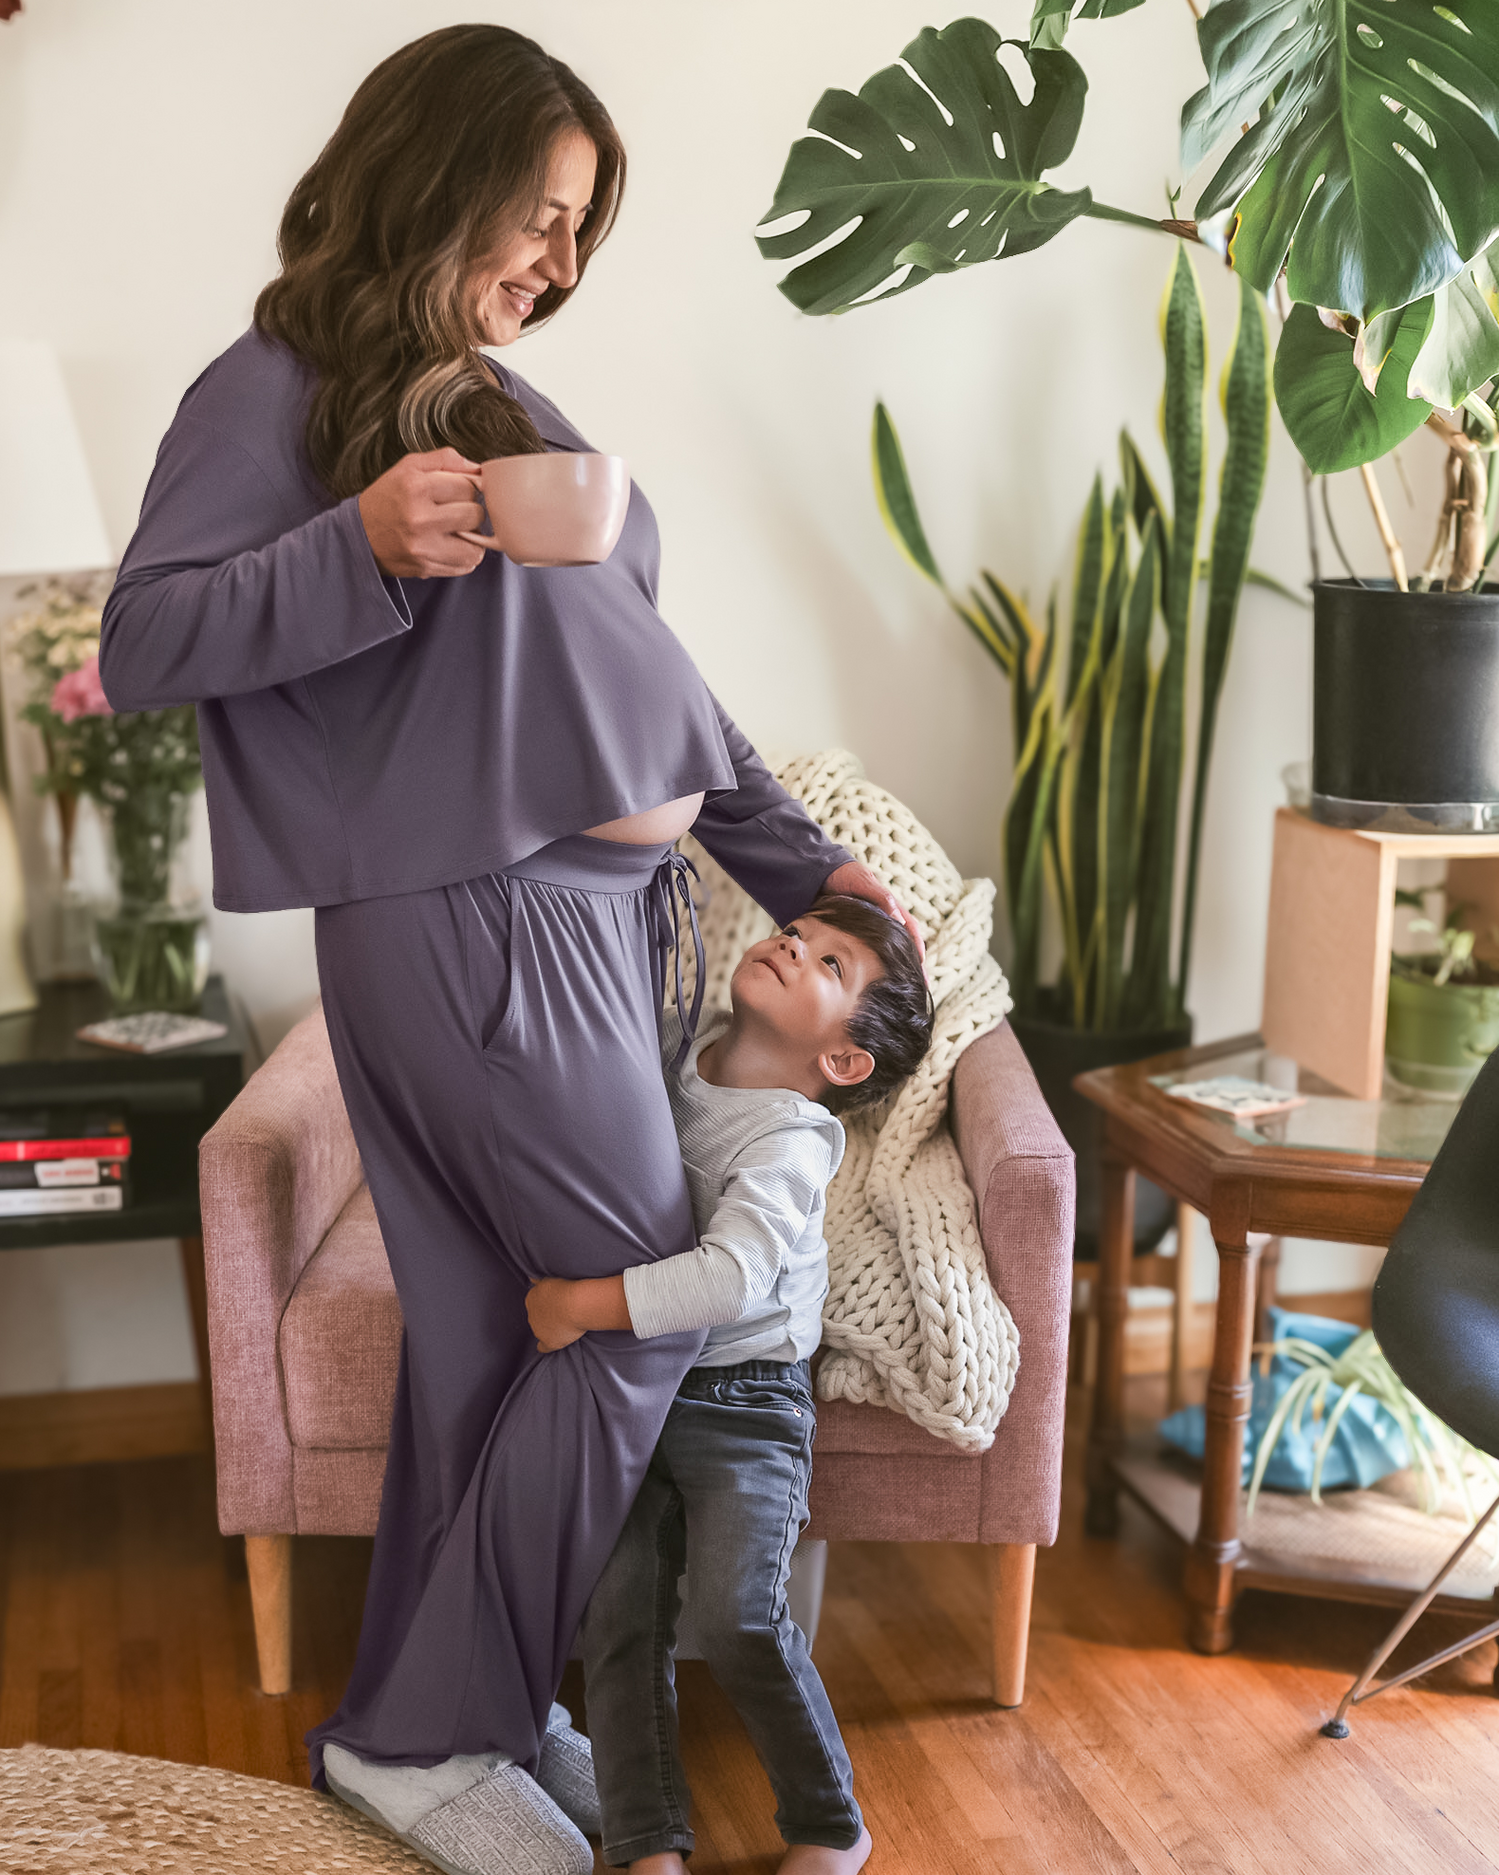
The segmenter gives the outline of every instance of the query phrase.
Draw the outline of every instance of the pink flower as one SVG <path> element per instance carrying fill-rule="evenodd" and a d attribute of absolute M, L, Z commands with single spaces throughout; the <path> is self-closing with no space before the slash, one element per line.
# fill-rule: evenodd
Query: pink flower
<path fill-rule="evenodd" d="M 103 690 L 99 675 L 98 658 L 96 654 L 79 668 L 63 676 L 55 686 L 50 699 L 50 709 L 69 724 L 84 716 L 106 716 L 114 714 Z"/>

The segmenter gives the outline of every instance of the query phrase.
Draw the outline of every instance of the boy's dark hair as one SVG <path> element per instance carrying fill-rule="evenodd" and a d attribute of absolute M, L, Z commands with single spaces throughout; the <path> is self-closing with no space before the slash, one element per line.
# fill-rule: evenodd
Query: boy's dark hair
<path fill-rule="evenodd" d="M 876 956 L 883 974 L 866 988 L 847 1024 L 850 1041 L 871 1054 L 876 1065 L 869 1078 L 851 1087 L 830 1089 L 822 1103 L 836 1113 L 847 1113 L 883 1100 L 916 1070 L 930 1045 L 934 1023 L 934 1005 L 916 946 L 908 930 L 865 899 L 828 893 L 818 898 L 805 914 L 865 944 Z"/>

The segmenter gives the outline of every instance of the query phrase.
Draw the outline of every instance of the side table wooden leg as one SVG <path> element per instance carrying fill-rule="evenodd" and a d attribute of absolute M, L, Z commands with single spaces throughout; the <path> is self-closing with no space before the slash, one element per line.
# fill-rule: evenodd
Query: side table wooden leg
<path fill-rule="evenodd" d="M 1192 1206 L 1182 1202 L 1176 1206 L 1177 1244 L 1167 1405 L 1168 1413 L 1173 1413 L 1184 1404 L 1193 1298 L 1193 1254 L 1196 1214 Z"/>
<path fill-rule="evenodd" d="M 1232 1619 L 1236 1566 L 1240 1555 L 1239 1522 L 1243 1449 L 1252 1393 L 1250 1367 L 1255 1315 L 1256 1250 L 1244 1230 L 1215 1215 L 1211 1221 L 1219 1256 L 1219 1287 L 1212 1366 L 1207 1392 L 1204 1464 L 1199 1528 L 1186 1562 L 1185 1583 L 1189 1604 L 1189 1641 L 1195 1650 L 1210 1654 L 1226 1652 L 1232 1645 Z"/>
<path fill-rule="evenodd" d="M 212 1450 L 213 1423 L 204 1254 L 201 1236 L 180 1239 L 181 1264 L 192 1322 L 197 1359 L 206 1438 Z"/>
<path fill-rule="evenodd" d="M 1282 1250 L 1282 1238 L 1273 1235 L 1265 1241 L 1260 1250 L 1257 1285 L 1255 1338 L 1259 1343 L 1270 1340 L 1269 1310 L 1278 1300 L 1278 1274 Z"/>
<path fill-rule="evenodd" d="M 1102 1166 L 1099 1270 L 1093 1289 L 1092 1308 L 1097 1327 L 1097 1365 L 1093 1416 L 1087 1453 L 1085 1531 L 1092 1536 L 1114 1536 L 1118 1528 L 1118 1487 L 1112 1464 L 1122 1445 L 1124 1430 L 1124 1350 L 1129 1276 L 1134 1234 L 1135 1171 L 1105 1147 Z"/>

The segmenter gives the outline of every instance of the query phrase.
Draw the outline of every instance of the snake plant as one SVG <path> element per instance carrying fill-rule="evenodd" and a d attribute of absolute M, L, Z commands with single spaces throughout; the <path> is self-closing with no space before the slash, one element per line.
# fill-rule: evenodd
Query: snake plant
<path fill-rule="evenodd" d="M 1169 508 L 1127 432 L 1121 437 L 1121 482 L 1109 493 L 1096 477 L 1079 528 L 1070 597 L 1064 608 L 1054 592 L 1040 620 L 1011 585 L 987 571 L 966 595 L 949 588 L 926 538 L 894 425 L 882 404 L 875 413 L 873 448 L 875 486 L 888 528 L 914 566 L 939 587 L 1009 680 L 1015 761 L 1003 837 L 1003 870 L 1013 938 L 1012 989 L 1022 1014 L 1057 1013 L 1056 999 L 1039 983 L 1044 880 L 1051 879 L 1063 940 L 1062 1019 L 1094 1031 L 1160 1030 L 1180 1022 L 1188 977 L 1207 786 L 1218 708 L 1265 470 L 1269 425 L 1268 330 L 1261 298 L 1243 287 L 1237 331 L 1222 373 L 1221 396 L 1228 438 L 1206 563 L 1200 557 L 1208 510 L 1205 405 L 1208 371 L 1206 320 L 1197 276 L 1186 248 L 1180 245 L 1161 308 L 1165 379 L 1161 418 L 1172 496 Z M 1199 671 L 1199 710 L 1179 919 L 1177 857 L 1186 773 L 1188 674 L 1195 661 Z"/>
<path fill-rule="evenodd" d="M 1267 1352 L 1285 1356 L 1303 1367 L 1280 1397 L 1257 1447 L 1245 1512 L 1252 1515 L 1275 1447 L 1286 1429 L 1298 1434 L 1307 1415 L 1321 1428 L 1314 1447 L 1310 1497 L 1320 1504 L 1323 1468 L 1343 1418 L 1355 1399 L 1363 1395 L 1383 1406 L 1398 1423 L 1420 1482 L 1423 1505 L 1428 1512 L 1438 1511 L 1450 1491 L 1461 1497 L 1471 1522 L 1479 1512 L 1471 1493 L 1472 1476 L 1479 1473 L 1492 1488 L 1499 1483 L 1499 1469 L 1487 1455 L 1458 1436 L 1407 1390 L 1378 1347 L 1372 1332 L 1365 1330 L 1338 1353 L 1302 1337 L 1286 1337 L 1269 1344 Z"/>

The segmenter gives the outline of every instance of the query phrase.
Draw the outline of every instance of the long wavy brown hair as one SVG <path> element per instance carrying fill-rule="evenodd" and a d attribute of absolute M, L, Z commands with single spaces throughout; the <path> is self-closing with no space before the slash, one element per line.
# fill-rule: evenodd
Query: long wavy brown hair
<path fill-rule="evenodd" d="M 590 210 L 577 238 L 577 276 L 614 223 L 625 180 L 625 153 L 607 111 L 575 74 L 533 41 L 504 27 L 474 24 L 436 30 L 389 56 L 358 87 L 332 137 L 289 198 L 277 238 L 282 270 L 256 300 L 255 325 L 309 362 L 317 374 L 304 437 L 313 470 L 335 496 L 357 494 L 407 453 L 451 445 L 475 460 L 545 448 L 525 410 L 499 384 L 475 349 L 484 342 L 469 281 L 475 263 L 534 220 L 544 201 L 549 160 L 561 136 L 581 129 L 596 146 L 597 176 Z M 552 286 L 537 300 L 527 331 L 553 317 L 575 289 Z"/>

